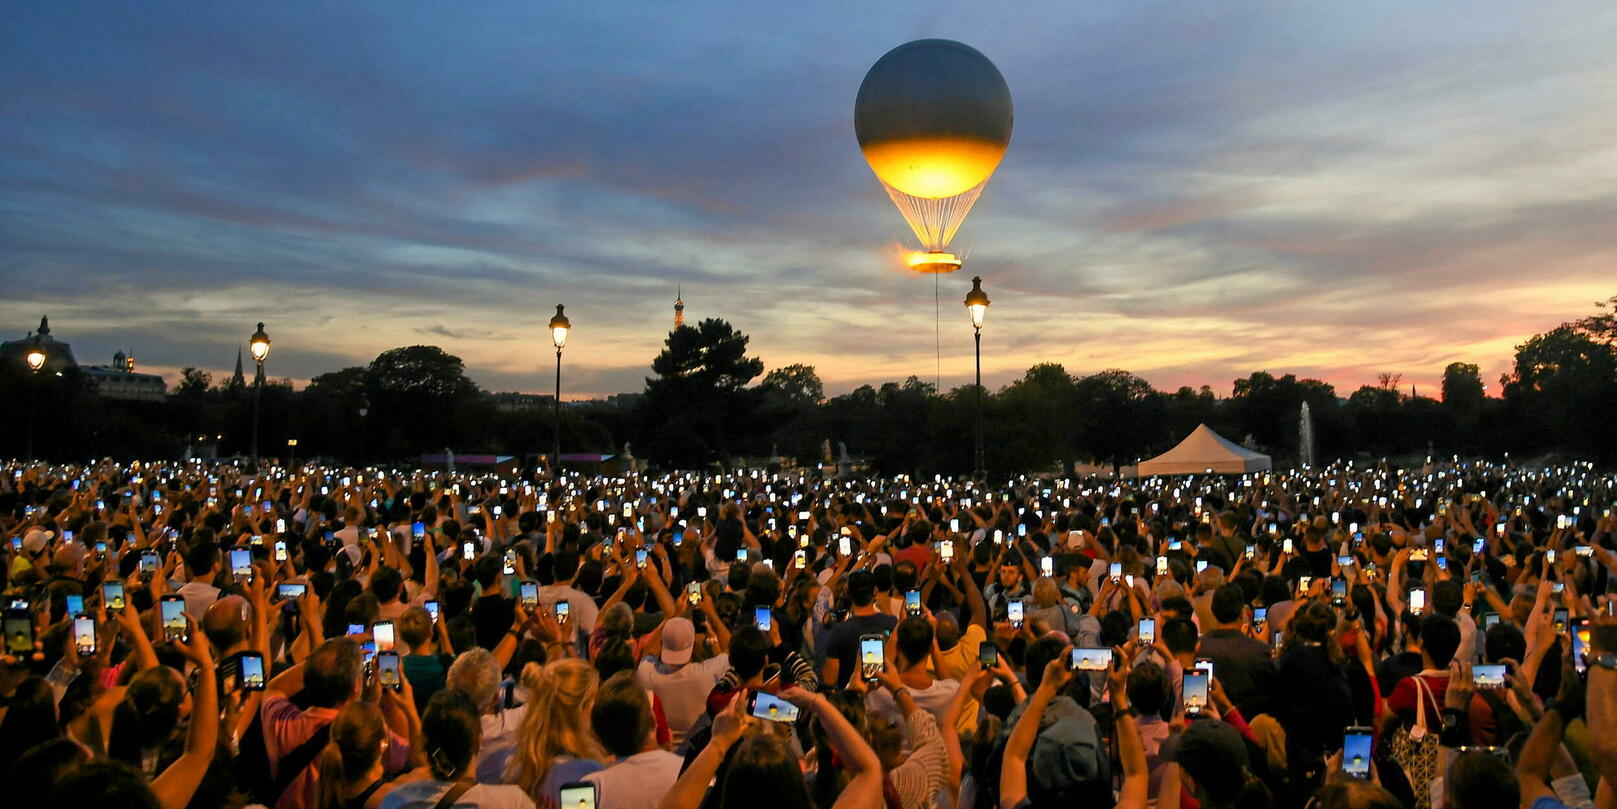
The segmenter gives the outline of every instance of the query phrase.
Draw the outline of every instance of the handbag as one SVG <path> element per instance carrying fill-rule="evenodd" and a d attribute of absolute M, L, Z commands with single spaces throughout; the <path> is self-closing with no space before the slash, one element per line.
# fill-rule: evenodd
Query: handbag
<path fill-rule="evenodd" d="M 1390 746 L 1390 758 L 1397 766 L 1408 783 L 1416 809 L 1431 809 L 1430 792 L 1427 788 L 1436 777 L 1440 743 L 1440 729 L 1429 725 L 1426 708 L 1429 702 L 1435 703 L 1435 698 L 1423 675 L 1415 675 L 1417 694 L 1416 720 L 1414 725 L 1400 728 L 1393 733 Z"/>

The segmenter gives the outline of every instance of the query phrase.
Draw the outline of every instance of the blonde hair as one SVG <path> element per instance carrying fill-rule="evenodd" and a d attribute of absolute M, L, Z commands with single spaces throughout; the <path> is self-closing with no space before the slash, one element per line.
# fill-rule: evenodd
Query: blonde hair
<path fill-rule="evenodd" d="M 1037 607 L 1044 608 L 1054 606 L 1061 601 L 1061 594 L 1058 586 L 1053 579 L 1046 577 L 1041 577 L 1034 582 L 1033 589 L 1034 600 Z"/>
<path fill-rule="evenodd" d="M 504 782 L 518 785 L 534 800 L 539 801 L 538 791 L 556 757 L 565 755 L 583 759 L 605 760 L 605 752 L 588 727 L 587 720 L 599 683 L 598 673 L 588 662 L 577 659 L 562 659 L 543 666 L 530 662 L 524 668 L 521 675 L 522 685 L 532 697 L 518 731 L 516 747 L 503 772 Z"/>

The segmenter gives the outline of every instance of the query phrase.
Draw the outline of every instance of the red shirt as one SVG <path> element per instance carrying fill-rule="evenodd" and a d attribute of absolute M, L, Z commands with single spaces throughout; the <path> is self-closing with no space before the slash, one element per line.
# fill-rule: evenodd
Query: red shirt
<path fill-rule="evenodd" d="M 1408 726 L 1415 725 L 1417 714 L 1417 699 L 1420 692 L 1413 677 L 1406 677 L 1398 682 L 1387 701 L 1388 707 Z M 1440 729 L 1442 721 L 1441 710 L 1449 676 L 1446 672 L 1434 674 L 1423 673 L 1417 676 L 1423 679 L 1431 694 L 1431 698 L 1426 705 L 1426 727 L 1429 732 L 1435 732 Z"/>

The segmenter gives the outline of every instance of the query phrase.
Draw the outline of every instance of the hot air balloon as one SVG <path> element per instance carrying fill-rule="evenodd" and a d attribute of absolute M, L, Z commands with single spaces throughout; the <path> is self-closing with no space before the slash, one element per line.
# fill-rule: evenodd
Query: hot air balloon
<path fill-rule="evenodd" d="M 854 111 L 855 132 L 863 155 L 925 249 L 910 256 L 909 266 L 919 272 L 942 273 L 959 269 L 960 259 L 945 250 L 1003 157 L 1011 135 L 1014 114 L 1008 88 L 997 68 L 982 53 L 958 41 L 926 38 L 903 44 L 886 53 L 867 73 L 857 94 Z"/>

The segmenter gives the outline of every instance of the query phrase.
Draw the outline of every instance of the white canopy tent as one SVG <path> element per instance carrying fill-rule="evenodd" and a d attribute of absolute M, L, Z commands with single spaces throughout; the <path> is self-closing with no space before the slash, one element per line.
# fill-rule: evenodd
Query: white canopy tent
<path fill-rule="evenodd" d="M 1219 474 L 1240 474 L 1271 469 L 1271 460 L 1269 456 L 1246 449 L 1228 440 L 1202 424 L 1175 447 L 1154 458 L 1141 462 L 1138 467 L 1138 475 L 1142 477 L 1195 474 L 1203 474 L 1209 470 Z"/>

